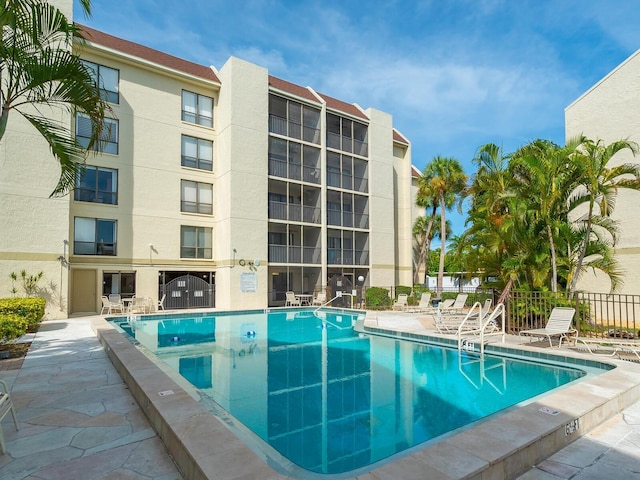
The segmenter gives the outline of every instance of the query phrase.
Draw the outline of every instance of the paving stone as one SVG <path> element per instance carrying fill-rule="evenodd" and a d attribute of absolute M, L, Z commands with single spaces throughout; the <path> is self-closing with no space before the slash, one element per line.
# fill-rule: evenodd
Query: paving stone
<path fill-rule="evenodd" d="M 108 427 L 94 427 L 84 428 L 72 439 L 71 446 L 83 449 L 88 449 L 100 445 L 107 444 L 115 440 L 120 439 L 129 435 L 131 431 L 130 427 L 127 424 L 126 426 Z"/>
<path fill-rule="evenodd" d="M 7 449 L 13 458 L 19 458 L 27 456 L 35 456 L 39 455 L 43 452 L 69 446 L 75 435 L 79 433 L 81 429 L 70 427 L 59 427 L 48 431 L 27 437 L 21 438 L 14 441 L 7 441 Z"/>

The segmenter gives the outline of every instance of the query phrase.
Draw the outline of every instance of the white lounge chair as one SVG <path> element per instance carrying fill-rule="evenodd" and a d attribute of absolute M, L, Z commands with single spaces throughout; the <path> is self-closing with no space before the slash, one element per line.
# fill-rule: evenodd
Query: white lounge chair
<path fill-rule="evenodd" d="M 423 292 L 421 295 L 420 301 L 418 305 L 409 309 L 413 312 L 424 312 L 430 311 L 434 308 L 431 303 L 431 292 Z"/>
<path fill-rule="evenodd" d="M 408 305 L 408 294 L 399 294 L 397 299 L 393 306 L 392 305 L 393 310 L 403 310 L 407 309 Z"/>
<path fill-rule="evenodd" d="M 312 303 L 312 305 L 316 306 L 316 305 L 320 306 L 325 304 L 326 302 L 326 292 L 322 291 L 324 292 L 319 292 L 314 299 Z"/>
<path fill-rule="evenodd" d="M 453 302 L 449 305 L 445 305 L 444 302 L 439 306 L 439 314 L 459 314 L 463 311 L 468 295 L 467 293 L 459 293 Z"/>
<path fill-rule="evenodd" d="M 574 348 L 579 349 L 585 349 L 590 353 L 594 355 L 614 357 L 613 356 L 623 357 L 620 354 L 625 354 L 636 357 L 632 361 L 640 361 L 640 340 L 605 338 L 583 337 L 575 336 Z"/>
<path fill-rule="evenodd" d="M 554 307 L 551 313 L 544 328 L 536 329 L 523 330 L 519 332 L 519 336 L 543 337 L 547 337 L 552 348 L 552 338 L 557 336 L 559 340 L 558 348 L 561 347 L 563 339 L 568 340 L 569 336 L 577 334 L 577 330 L 572 327 L 573 318 L 575 313 L 575 308 L 569 307 Z"/>
<path fill-rule="evenodd" d="M 292 291 L 287 291 L 286 294 L 285 306 L 301 306 L 301 300 L 294 295 L 296 294 Z"/>

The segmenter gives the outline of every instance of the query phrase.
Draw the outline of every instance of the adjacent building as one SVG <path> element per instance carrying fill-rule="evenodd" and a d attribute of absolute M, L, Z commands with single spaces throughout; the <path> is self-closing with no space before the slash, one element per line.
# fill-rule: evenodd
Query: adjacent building
<path fill-rule="evenodd" d="M 615 141 L 626 139 L 640 144 L 640 49 L 632 55 L 565 109 L 565 126 L 567 139 L 583 134 L 594 141 L 601 140 L 607 145 Z M 640 277 L 640 211 L 640 192 L 621 189 L 617 193 L 613 219 L 617 220 L 620 228 L 619 241 L 615 250 L 624 283 L 619 293 L 637 294 Z M 579 284 L 580 289 L 593 292 L 609 292 L 611 286 L 608 277 L 592 272 L 585 272 Z M 627 150 L 615 155 L 611 161 L 610 166 L 626 163 L 639 162 L 640 158 L 634 156 Z"/>
<path fill-rule="evenodd" d="M 193 63 L 84 26 L 85 42 L 76 44 L 77 52 L 93 71 L 111 107 L 99 151 L 88 156 L 86 172 L 68 197 L 49 198 L 59 175 L 59 168 L 38 133 L 16 116 L 10 118 L 7 134 L 0 143 L 0 191 L 2 232 L 0 247 L 0 296 L 10 296 L 13 287 L 10 272 L 44 273 L 39 292 L 47 297 L 49 318 L 100 312 L 102 295 L 143 296 L 163 300 L 166 308 L 216 307 L 226 309 L 264 308 L 284 304 L 286 290 L 312 295 L 335 280 L 344 287 L 412 285 L 412 223 L 413 219 L 411 143 L 394 128 L 392 115 L 372 108 L 366 109 L 273 76 L 265 68 L 233 57 L 219 69 Z M 89 136 L 89 119 L 60 112 L 55 118 L 68 123 L 81 143 Z"/>

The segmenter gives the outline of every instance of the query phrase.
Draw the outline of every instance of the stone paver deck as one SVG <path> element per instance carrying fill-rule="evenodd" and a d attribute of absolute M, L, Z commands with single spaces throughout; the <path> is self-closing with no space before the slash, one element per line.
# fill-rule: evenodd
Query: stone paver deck
<path fill-rule="evenodd" d="M 0 480 L 22 479 L 41 480 L 74 479 L 174 480 L 182 478 L 163 444 L 111 363 L 91 327 L 93 319 L 89 317 L 44 322 L 33 340 L 32 347 L 20 369 L 0 371 L 0 377 L 12 387 L 12 397 L 17 408 L 20 430 L 15 431 L 10 415 L 5 418 L 2 424 L 9 453 L 0 456 Z M 635 404 L 614 416 L 560 451 L 520 476 L 518 480 L 592 479 L 623 480 L 632 479 L 640 480 L 640 399 Z M 366 480 L 421 478 L 441 478 L 447 480 L 454 478 L 441 472 L 456 470 L 442 464 L 457 447 L 455 443 L 449 441 L 404 461 L 391 463 L 359 477 Z M 429 318 L 403 315 L 380 316 L 379 324 L 387 328 L 418 332 L 429 331 Z M 221 469 L 216 479 L 257 478 Z M 460 467 L 482 457 L 480 453 L 460 459 Z M 467 446 L 480 452 L 484 442 L 479 438 L 477 444 Z M 475 436 L 470 433 L 466 438 L 472 442 Z M 518 338 L 509 338 L 511 342 L 521 343 Z"/>

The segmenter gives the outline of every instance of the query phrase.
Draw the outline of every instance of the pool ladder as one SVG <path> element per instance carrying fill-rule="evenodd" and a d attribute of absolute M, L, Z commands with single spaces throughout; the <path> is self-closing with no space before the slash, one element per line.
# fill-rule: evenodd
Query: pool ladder
<path fill-rule="evenodd" d="M 479 302 L 472 308 L 458 327 L 457 333 L 458 347 L 459 352 L 463 351 L 470 352 L 475 352 L 476 339 L 480 345 L 480 357 L 484 359 L 484 351 L 487 337 L 501 336 L 501 342 L 504 343 L 506 335 L 504 328 L 505 324 L 505 308 L 503 303 L 499 303 L 495 308 L 492 313 L 485 318 L 478 321 L 480 322 L 476 328 L 470 327 L 470 323 L 475 321 L 474 312 L 476 305 L 479 307 L 477 315 L 480 315 L 481 310 Z"/>

